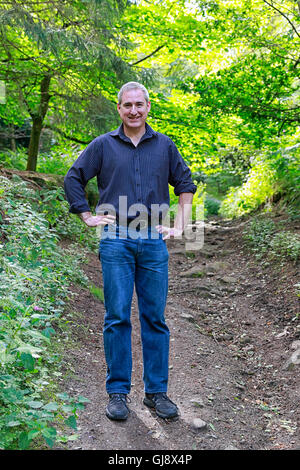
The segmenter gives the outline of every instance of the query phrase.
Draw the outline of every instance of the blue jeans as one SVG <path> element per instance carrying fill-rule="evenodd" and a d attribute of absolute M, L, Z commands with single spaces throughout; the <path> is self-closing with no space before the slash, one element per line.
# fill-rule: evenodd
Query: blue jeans
<path fill-rule="evenodd" d="M 103 334 L 105 355 L 107 366 L 106 387 L 107 393 L 129 393 L 131 386 L 132 358 L 131 343 L 131 307 L 134 285 L 137 293 L 140 320 L 143 357 L 143 376 L 145 393 L 167 392 L 168 378 L 169 342 L 169 330 L 165 322 L 164 315 L 168 289 L 168 263 L 169 253 L 161 235 L 156 232 L 157 239 L 139 237 L 134 239 L 127 231 L 125 239 L 124 234 L 128 227 L 118 227 L 116 239 L 102 238 L 100 242 L 99 258 L 101 262 L 104 290 L 105 314 Z"/>

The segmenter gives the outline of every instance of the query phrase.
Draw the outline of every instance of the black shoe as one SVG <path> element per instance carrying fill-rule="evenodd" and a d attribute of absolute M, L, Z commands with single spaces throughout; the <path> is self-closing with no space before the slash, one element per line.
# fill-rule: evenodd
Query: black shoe
<path fill-rule="evenodd" d="M 154 408 L 158 416 L 165 419 L 168 418 L 178 417 L 178 409 L 176 405 L 167 397 L 166 393 L 160 392 L 161 393 L 149 394 L 146 393 L 143 402 L 145 405 L 151 408 Z"/>
<path fill-rule="evenodd" d="M 129 412 L 126 401 L 127 401 L 127 395 L 125 394 L 114 393 L 109 395 L 109 403 L 106 409 L 106 416 L 111 419 L 114 420 L 126 420 L 128 416 Z"/>

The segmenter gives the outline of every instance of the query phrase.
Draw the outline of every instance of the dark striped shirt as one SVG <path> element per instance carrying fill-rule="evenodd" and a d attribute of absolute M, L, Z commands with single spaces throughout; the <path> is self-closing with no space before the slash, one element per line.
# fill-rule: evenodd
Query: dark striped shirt
<path fill-rule="evenodd" d="M 65 190 L 71 213 L 82 213 L 90 210 L 85 194 L 84 188 L 89 180 L 96 176 L 99 190 L 99 201 L 95 212 L 103 212 L 99 210 L 108 205 L 114 208 L 118 220 L 122 210 L 119 206 L 121 196 L 127 196 L 127 208 L 134 205 L 142 205 L 150 218 L 153 205 L 169 204 L 169 184 L 174 187 L 174 192 L 177 196 L 184 192 L 195 193 L 197 189 L 191 178 L 191 172 L 175 145 L 170 138 L 163 134 L 156 132 L 146 123 L 146 131 L 136 148 L 124 133 L 122 124 L 118 129 L 95 138 L 81 154 L 69 170 L 64 180 Z M 134 219 L 133 212 L 128 218 Z"/>

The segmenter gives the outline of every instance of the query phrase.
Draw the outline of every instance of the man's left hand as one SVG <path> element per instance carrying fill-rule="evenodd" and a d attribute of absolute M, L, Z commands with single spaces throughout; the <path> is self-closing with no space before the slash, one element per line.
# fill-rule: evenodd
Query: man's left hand
<path fill-rule="evenodd" d="M 163 233 L 167 234 L 163 236 L 163 240 L 164 240 L 172 238 L 181 238 L 182 234 L 183 234 L 183 230 L 175 228 L 166 227 L 166 226 L 159 225 L 155 227 L 159 233 Z"/>

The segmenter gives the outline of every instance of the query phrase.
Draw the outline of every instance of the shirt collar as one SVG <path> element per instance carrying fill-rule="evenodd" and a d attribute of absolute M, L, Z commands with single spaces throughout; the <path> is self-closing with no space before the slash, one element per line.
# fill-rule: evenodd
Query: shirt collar
<path fill-rule="evenodd" d="M 129 138 L 124 134 L 123 126 L 123 122 L 118 128 L 114 130 L 109 133 L 112 136 L 119 136 L 122 140 L 126 141 L 131 142 Z M 140 141 L 150 138 L 151 138 L 157 135 L 157 132 L 153 130 L 149 124 L 147 123 L 145 123 L 145 127 L 146 129 L 145 133 L 142 137 Z"/>

